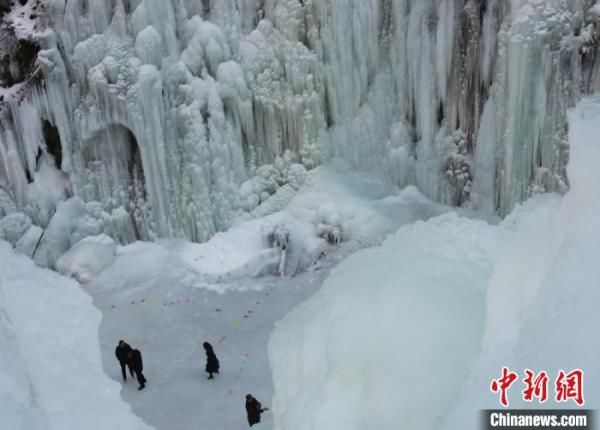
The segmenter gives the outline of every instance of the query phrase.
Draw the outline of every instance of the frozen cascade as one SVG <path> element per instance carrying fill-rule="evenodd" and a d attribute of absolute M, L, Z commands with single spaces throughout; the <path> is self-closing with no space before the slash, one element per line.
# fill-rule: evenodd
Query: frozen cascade
<path fill-rule="evenodd" d="M 27 0 L 3 10 L 6 27 L 2 29 L 2 55 L 0 67 L 0 216 L 21 210 L 39 227 L 48 228 L 52 217 L 62 217 L 59 202 L 72 198 L 71 207 L 81 208 L 61 243 L 73 244 L 74 236 L 107 234 L 121 242 L 162 237 L 182 237 L 201 242 L 231 225 L 239 214 L 252 210 L 287 182 L 287 172 L 294 163 L 310 168 L 331 158 L 340 158 L 355 168 L 376 173 L 398 186 L 415 185 L 434 200 L 505 215 L 519 202 L 536 193 L 568 189 L 565 167 L 568 157 L 566 110 L 583 95 L 600 89 L 597 59 L 600 24 L 594 0 L 484 0 L 171 0 Z M 56 255 L 43 248 L 50 246 L 44 238 L 39 245 L 43 255 Z M 55 259 L 40 261 L 53 267 Z M 271 185 L 261 186 L 268 177 Z"/>

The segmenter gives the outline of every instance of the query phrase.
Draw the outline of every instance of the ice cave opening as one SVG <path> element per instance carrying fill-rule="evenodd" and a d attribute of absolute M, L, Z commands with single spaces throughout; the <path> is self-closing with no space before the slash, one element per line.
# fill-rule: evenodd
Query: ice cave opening
<path fill-rule="evenodd" d="M 60 137 L 59 131 L 52 123 L 47 120 L 43 120 L 42 125 L 42 130 L 47 152 L 54 160 L 57 169 L 62 170 L 62 143 Z"/>
<path fill-rule="evenodd" d="M 122 206 L 126 208 L 132 218 L 136 239 L 144 239 L 148 237 L 147 222 L 149 211 L 146 182 L 140 145 L 133 131 L 123 125 L 113 124 L 96 133 L 86 142 L 84 154 L 85 163 L 89 178 L 88 187 L 90 200 L 103 201 L 108 201 L 113 209 Z"/>

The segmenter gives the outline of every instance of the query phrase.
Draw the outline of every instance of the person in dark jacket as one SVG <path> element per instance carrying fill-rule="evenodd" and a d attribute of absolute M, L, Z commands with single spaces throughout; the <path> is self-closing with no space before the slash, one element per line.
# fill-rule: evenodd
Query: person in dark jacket
<path fill-rule="evenodd" d="M 132 349 L 128 354 L 129 363 L 133 369 L 137 377 L 137 379 L 140 385 L 137 390 L 141 390 L 145 388 L 145 384 L 147 381 L 142 372 L 143 370 L 143 364 L 141 352 L 136 349 Z"/>
<path fill-rule="evenodd" d="M 115 354 L 120 364 L 122 372 L 123 381 L 126 381 L 127 377 L 126 376 L 126 364 L 129 369 L 131 377 L 133 377 L 134 373 L 130 363 L 128 361 L 128 353 L 133 349 L 123 340 L 119 340 L 118 346 L 116 347 Z"/>
<path fill-rule="evenodd" d="M 261 418 L 260 414 L 263 412 L 268 410 L 268 408 L 263 408 L 260 402 L 251 395 L 247 393 L 246 398 L 246 409 L 248 422 L 251 427 L 255 424 L 260 423 Z"/>
<path fill-rule="evenodd" d="M 207 361 L 205 369 L 209 375 L 207 379 L 214 379 L 213 373 L 219 373 L 219 362 L 214 352 L 211 344 L 207 342 L 204 342 L 203 345 L 206 353 Z"/>

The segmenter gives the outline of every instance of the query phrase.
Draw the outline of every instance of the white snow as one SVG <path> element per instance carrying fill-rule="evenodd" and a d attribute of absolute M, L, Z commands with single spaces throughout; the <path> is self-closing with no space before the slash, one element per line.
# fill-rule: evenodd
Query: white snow
<path fill-rule="evenodd" d="M 482 222 L 465 219 L 452 214 L 403 227 L 384 242 L 382 246 L 356 252 L 334 269 L 320 291 L 278 323 L 269 343 L 269 359 L 273 370 L 275 391 L 274 404 L 275 429 L 372 429 L 393 428 L 399 423 L 408 428 L 431 429 L 439 416 L 447 407 L 478 354 L 484 320 L 485 286 L 491 273 L 496 237 L 495 228 Z"/>
<path fill-rule="evenodd" d="M 0 220 L 0 239 L 8 242 L 14 246 L 17 242 L 26 232 L 31 226 L 31 219 L 22 213 L 14 213 L 6 216 Z"/>
<path fill-rule="evenodd" d="M 569 146 L 566 141 L 566 108 L 600 85 L 590 54 L 597 50 L 599 3 L 532 0 L 466 2 L 461 10 L 451 0 L 223 0 L 49 1 L 47 21 L 32 19 L 34 0 L 15 2 L 5 20 L 15 39 L 34 41 L 41 50 L 31 60 L 45 83 L 19 82 L 0 91 L 4 95 L 0 134 L 0 237 L 40 265 L 58 269 L 84 282 L 103 315 L 99 352 L 95 340 L 100 316 L 74 282 L 38 269 L 0 242 L 0 351 L 14 351 L 23 366 L 0 352 L 0 422 L 34 428 L 90 428 L 84 417 L 100 428 L 145 428 L 118 400 L 117 388 L 100 373 L 98 355 L 111 379 L 121 378 L 112 352 L 120 337 L 143 349 L 148 366 L 149 388 L 140 394 L 128 382 L 120 393 L 146 421 L 159 428 L 235 428 L 244 424 L 243 395 L 250 391 L 268 405 L 273 392 L 265 347 L 273 323 L 317 290 L 330 268 L 345 256 L 366 246 L 335 269 L 322 290 L 278 324 L 269 347 L 275 387 L 273 426 L 280 429 L 395 428 L 400 421 L 414 428 L 472 428 L 474 406 L 497 405 L 486 387 L 501 365 L 593 368 L 600 357 L 590 338 L 594 338 L 599 232 L 596 222 L 599 154 L 592 142 L 600 133 L 598 99 L 585 100 L 570 115 Z M 225 369 L 214 384 L 204 383 L 200 345 L 205 338 L 212 341 Z M 498 227 L 471 219 L 470 207 L 487 219 L 512 213 Z M 567 192 L 567 196 L 539 195 L 513 211 L 526 198 L 552 191 Z M 462 207 L 455 214 L 427 199 Z M 600 387 L 597 372 L 589 370 L 589 386 Z M 64 359 L 71 367 L 44 365 Z M 592 404 L 599 396 L 595 388 L 589 390 Z M 68 383 L 62 395 L 51 390 Z M 19 73 L 17 60 L 8 68 Z"/>
<path fill-rule="evenodd" d="M 100 312 L 94 307 L 90 298 L 75 282 L 47 270 L 38 268 L 27 257 L 15 255 L 7 243 L 0 241 L 0 420 L 3 428 L 32 430 L 103 429 L 141 430 L 151 428 L 130 412 L 130 408 L 119 399 L 119 386 L 103 372 L 98 341 L 98 330 L 101 318 Z"/>
<path fill-rule="evenodd" d="M 193 244 L 183 241 L 162 241 L 161 244 L 177 254 L 187 263 L 190 269 L 205 277 L 209 283 L 208 287 L 222 290 L 228 285 L 213 283 L 267 273 L 274 274 L 274 267 L 283 263 L 283 276 L 291 276 L 314 265 L 321 256 L 335 250 L 335 243 L 328 243 L 329 233 L 340 242 L 345 242 L 347 247 L 356 248 L 380 242 L 385 236 L 404 223 L 445 212 L 448 208 L 434 204 L 425 198 L 413 187 L 399 192 L 374 179 L 322 166 L 304 175 L 305 186 L 298 185 L 299 191 L 290 186 L 282 188 L 257 208 L 254 214 L 256 219 L 241 222 L 226 232 L 218 233 L 205 244 Z M 284 262 L 280 250 L 275 249 L 268 239 L 269 234 L 279 227 L 285 228 L 290 234 Z"/>
<path fill-rule="evenodd" d="M 252 392 L 264 405 L 271 406 L 273 389 L 267 353 L 267 341 L 274 323 L 317 290 L 332 266 L 355 249 L 376 243 L 400 225 L 440 214 L 451 209 L 428 201 L 414 189 L 399 192 L 372 178 L 323 168 L 308 172 L 306 185 L 290 195 L 283 191 L 274 194 L 269 215 L 259 214 L 202 244 L 163 240 L 153 243 L 140 242 L 118 247 L 114 263 L 84 284 L 103 314 L 100 337 L 104 369 L 111 378 L 121 381 L 120 369 L 114 355 L 115 343 L 122 338 L 142 351 L 148 384 L 145 390 L 138 392 L 134 381 L 124 382 L 121 395 L 146 422 L 160 429 L 182 430 L 201 425 L 211 428 L 242 428 L 246 426 L 244 395 Z M 282 277 L 275 275 L 282 251 L 275 243 L 284 243 L 288 232 L 286 259 L 301 261 L 296 254 L 318 256 L 316 264 L 306 264 L 293 275 L 289 273 Z M 201 345 L 203 341 L 211 342 L 221 363 L 221 372 L 214 381 L 207 381 L 204 371 L 205 358 Z M 318 236 L 319 225 L 344 227 L 343 240 L 336 246 Z M 215 275 L 236 271 L 236 274 L 218 282 Z M 269 412 L 264 414 L 266 428 L 271 428 L 273 415 Z M 249 262 L 256 271 L 240 267 Z M 262 274 L 260 268 L 270 264 L 270 270 Z M 315 254 L 311 244 L 318 244 L 319 254 Z"/>
<path fill-rule="evenodd" d="M 82 283 L 88 282 L 91 278 L 96 276 L 103 270 L 114 263 L 116 251 L 116 244 L 111 238 L 105 235 L 88 236 L 75 244 L 64 254 L 58 260 L 56 264 L 57 270 L 62 274 L 73 277 Z"/>

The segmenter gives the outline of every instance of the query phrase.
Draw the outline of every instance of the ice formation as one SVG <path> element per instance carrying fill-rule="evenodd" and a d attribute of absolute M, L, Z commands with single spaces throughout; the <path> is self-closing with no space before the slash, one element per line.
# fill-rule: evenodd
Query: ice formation
<path fill-rule="evenodd" d="M 395 231 L 399 226 L 445 213 L 452 208 L 429 201 L 414 187 L 408 187 L 396 193 L 382 182 L 367 182 L 370 176 L 339 172 L 329 166 L 320 166 L 307 173 L 307 185 L 298 193 L 291 193 L 287 187 L 281 187 L 269 202 L 273 204 L 267 214 L 267 203 L 261 207 L 262 211 L 256 218 L 251 218 L 215 235 L 207 242 L 195 244 L 184 241 L 161 240 L 160 244 L 181 257 L 189 268 L 207 281 L 210 289 L 225 291 L 239 280 L 266 275 L 276 275 L 280 277 L 290 277 L 307 270 L 313 270 L 319 266 L 321 258 L 336 253 L 347 253 L 362 247 L 381 242 L 386 235 Z"/>
<path fill-rule="evenodd" d="M 114 263 L 116 252 L 116 244 L 111 238 L 105 235 L 88 236 L 83 239 L 73 246 L 64 254 L 59 258 L 56 264 L 58 271 L 62 274 L 74 277 L 81 283 L 87 282 L 93 277 L 97 275 L 103 270 Z"/>
<path fill-rule="evenodd" d="M 489 384 L 504 365 L 521 372 L 526 368 L 557 374 L 559 369 L 585 369 L 585 405 L 598 404 L 600 375 L 596 369 L 600 354 L 595 338 L 600 275 L 596 257 L 600 254 L 599 201 L 589 198 L 600 185 L 597 166 L 600 161 L 600 97 L 583 99 L 569 114 L 571 157 L 568 171 L 572 186 L 566 195 L 550 194 L 535 197 L 515 209 L 498 227 L 448 214 L 402 228 L 379 247 L 358 251 L 334 269 L 321 290 L 278 324 L 270 342 L 269 353 L 274 375 L 275 394 L 274 403 L 275 429 L 390 429 L 403 422 L 408 428 L 431 429 L 478 428 L 480 409 L 498 409 L 498 396 L 490 392 Z M 523 401 L 517 387 L 510 394 L 511 407 L 532 407 Z M 558 403 L 550 401 L 535 407 L 556 408 Z"/>
<path fill-rule="evenodd" d="M 569 114 L 569 141 L 571 153 L 568 171 L 572 189 L 561 199 L 540 196 L 516 211 L 506 220 L 507 230 L 502 238 L 497 261 L 488 289 L 486 325 L 482 344 L 483 350 L 464 385 L 451 412 L 444 428 L 475 427 L 474 418 L 466 413 L 465 404 L 472 408 L 488 408 L 498 401 L 492 394 L 476 395 L 473 388 L 494 379 L 500 356 L 504 365 L 517 369 L 529 368 L 548 371 L 553 377 L 561 368 L 566 370 L 580 368 L 585 370 L 585 406 L 592 408 L 600 402 L 600 375 L 595 364 L 600 360 L 600 350 L 597 343 L 589 340 L 595 337 L 598 317 L 595 304 L 600 300 L 598 286 L 600 275 L 597 258 L 600 254 L 599 201 L 589 197 L 600 184 L 600 176 L 596 167 L 600 159 L 600 98 L 596 96 L 582 100 Z M 510 407 L 527 407 L 517 393 L 509 393 Z M 544 406 L 550 408 L 554 405 L 549 401 Z"/>
<path fill-rule="evenodd" d="M 84 203 L 70 230 L 90 229 L 89 235 L 107 234 L 119 242 L 175 236 L 201 242 L 231 225 L 240 213 L 252 211 L 282 186 L 302 178 L 303 171 L 331 158 L 341 158 L 357 169 L 372 171 L 398 186 L 414 185 L 439 202 L 478 208 L 503 215 L 531 194 L 568 189 L 565 167 L 568 157 L 565 111 L 584 94 L 599 89 L 596 57 L 600 9 L 594 1 L 491 0 L 486 2 L 451 0 L 228 0 L 224 1 L 156 0 L 26 0 L 4 7 L 3 38 L 15 42 L 2 45 L 0 140 L 0 215 L 23 211 L 38 228 L 47 229 L 60 202 L 70 198 Z M 48 246 L 42 238 L 38 252 L 46 256 Z M 53 267 L 56 260 L 37 259 Z"/>

